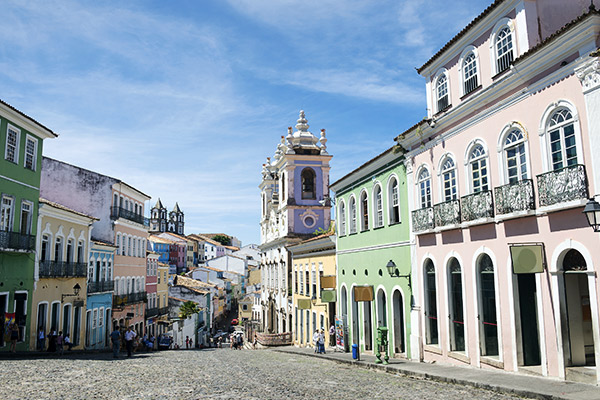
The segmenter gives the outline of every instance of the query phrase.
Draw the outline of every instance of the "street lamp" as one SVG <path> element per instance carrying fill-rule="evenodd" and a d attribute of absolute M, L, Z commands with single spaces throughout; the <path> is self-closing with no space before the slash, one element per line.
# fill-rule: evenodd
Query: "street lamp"
<path fill-rule="evenodd" d="M 600 204 L 592 198 L 587 202 L 587 203 L 583 211 L 587 218 L 589 225 L 593 228 L 594 232 L 600 232 Z"/>
<path fill-rule="evenodd" d="M 386 268 L 390 276 L 393 277 L 407 278 L 408 280 L 408 286 L 411 287 L 411 274 L 401 275 L 400 276 L 399 270 L 393 260 L 391 260 L 387 263 Z"/>
<path fill-rule="evenodd" d="M 79 284 L 77 282 L 73 287 L 74 293 L 72 294 L 62 294 L 61 301 L 61 303 L 64 302 L 65 297 L 77 297 L 79 294 L 81 288 Z"/>

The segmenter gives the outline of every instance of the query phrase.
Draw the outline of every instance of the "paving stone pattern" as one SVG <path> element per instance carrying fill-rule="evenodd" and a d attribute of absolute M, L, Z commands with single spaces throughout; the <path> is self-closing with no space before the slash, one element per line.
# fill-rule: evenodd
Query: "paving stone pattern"
<path fill-rule="evenodd" d="M 478 399 L 518 399 L 514 397 L 475 388 L 395 376 L 387 373 L 348 366 L 326 360 L 264 350 L 249 350 L 211 349 L 202 351 L 186 350 L 136 354 L 132 359 L 122 358 L 114 361 L 110 353 L 88 354 L 31 357 L 20 359 L 5 359 L 0 362 L 0 399 L 249 399 L 329 399 L 334 400 L 353 399 Z"/>

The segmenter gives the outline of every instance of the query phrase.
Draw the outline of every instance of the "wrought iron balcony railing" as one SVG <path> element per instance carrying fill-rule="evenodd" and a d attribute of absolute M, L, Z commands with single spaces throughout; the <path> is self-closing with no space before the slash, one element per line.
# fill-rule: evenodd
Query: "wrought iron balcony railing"
<path fill-rule="evenodd" d="M 35 251 L 35 236 L 31 235 L 23 234 L 19 232 L 0 231 L 0 249 L 10 250 Z"/>
<path fill-rule="evenodd" d="M 114 281 L 112 280 L 101 280 L 103 281 L 89 282 L 88 283 L 88 294 L 93 293 L 110 292 L 114 291 Z"/>
<path fill-rule="evenodd" d="M 149 227 L 149 219 L 140 214 L 133 212 L 121 207 L 113 206 L 111 209 L 111 218 L 115 219 L 119 218 L 123 218 Z"/>
<path fill-rule="evenodd" d="M 491 190 L 486 190 L 461 197 L 461 213 L 462 221 L 465 222 L 476 220 L 482 218 L 494 218 L 494 212 L 492 194 Z"/>
<path fill-rule="evenodd" d="M 121 295 L 113 295 L 113 307 L 122 307 L 126 305 L 143 302 L 147 300 L 147 294 L 144 290 L 143 292 L 139 292 Z"/>
<path fill-rule="evenodd" d="M 434 218 L 434 222 L 436 227 L 441 227 L 451 225 L 460 224 L 461 221 L 460 216 L 460 204 L 459 200 L 450 200 L 445 202 L 436 204 L 433 208 Z"/>
<path fill-rule="evenodd" d="M 158 317 L 159 316 L 168 314 L 169 310 L 169 308 L 168 307 L 164 307 L 160 308 L 157 307 L 153 308 L 147 308 L 145 314 L 146 318 Z"/>
<path fill-rule="evenodd" d="M 432 229 L 435 227 L 434 218 L 433 207 L 426 207 L 413 211 L 412 213 L 413 231 L 416 232 Z"/>
<path fill-rule="evenodd" d="M 498 215 L 507 214 L 519 211 L 525 211 L 535 209 L 533 182 L 534 181 L 530 179 L 520 181 L 494 188 L 495 206 L 497 216 Z"/>
<path fill-rule="evenodd" d="M 40 262 L 39 271 L 39 276 L 42 278 L 65 277 L 87 277 L 87 265 L 83 263 L 72 263 L 68 262 L 56 261 L 45 260 Z"/>
<path fill-rule="evenodd" d="M 539 198 L 538 201 L 540 207 L 552 205 L 573 200 L 584 199 L 588 199 L 588 185 L 586 173 L 584 165 L 575 165 L 538 175 L 537 176 L 538 194 Z"/>

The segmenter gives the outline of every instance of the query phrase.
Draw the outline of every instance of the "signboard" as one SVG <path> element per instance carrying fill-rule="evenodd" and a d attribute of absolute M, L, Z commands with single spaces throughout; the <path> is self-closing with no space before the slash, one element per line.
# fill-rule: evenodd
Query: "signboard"
<path fill-rule="evenodd" d="M 336 276 L 331 275 L 333 276 L 322 276 L 321 279 L 321 287 L 324 289 L 335 289 L 336 287 Z"/>
<path fill-rule="evenodd" d="M 321 293 L 321 302 L 326 303 L 336 302 L 336 290 L 330 290 L 322 290 Z"/>
<path fill-rule="evenodd" d="M 543 244 L 525 244 L 521 245 L 509 245 L 513 270 L 514 274 L 542 273 L 544 269 L 544 251 Z"/>
<path fill-rule="evenodd" d="M 309 299 L 298 299 L 297 303 L 298 305 L 298 309 L 303 309 L 301 310 L 307 309 L 311 309 L 311 300 Z"/>
<path fill-rule="evenodd" d="M 336 316 L 335 319 L 335 327 L 336 345 L 336 349 L 343 351 L 348 351 L 346 350 L 346 346 L 345 325 L 343 319 L 340 317 Z"/>
<path fill-rule="evenodd" d="M 368 285 L 368 286 L 353 286 L 354 301 L 358 302 L 363 301 L 373 301 L 374 297 L 373 292 L 373 286 Z"/>

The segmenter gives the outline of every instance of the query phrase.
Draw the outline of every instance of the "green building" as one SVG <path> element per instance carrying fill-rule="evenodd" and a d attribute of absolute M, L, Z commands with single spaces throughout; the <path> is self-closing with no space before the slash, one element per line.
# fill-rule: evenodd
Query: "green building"
<path fill-rule="evenodd" d="M 58 137 L 55 133 L 30 117 L 4 102 L 0 100 L 0 194 L 1 198 L 0 211 L 0 351 L 8 351 L 10 347 L 7 341 L 9 337 L 5 335 L 9 323 L 15 320 L 19 328 L 19 335 L 16 351 L 29 350 L 29 337 L 37 333 L 29 331 L 31 310 L 31 304 L 36 260 L 35 247 L 35 237 L 37 230 L 39 190 L 43 139 Z"/>
<path fill-rule="evenodd" d="M 388 328 L 389 356 L 413 358 L 418 354 L 411 354 L 411 306 L 412 302 L 411 277 L 411 249 L 406 174 L 403 156 L 390 148 L 329 186 L 336 196 L 337 242 L 337 264 L 338 316 L 343 319 L 347 336 L 346 341 L 349 345 L 358 344 L 360 351 L 374 354 L 379 326 Z"/>

